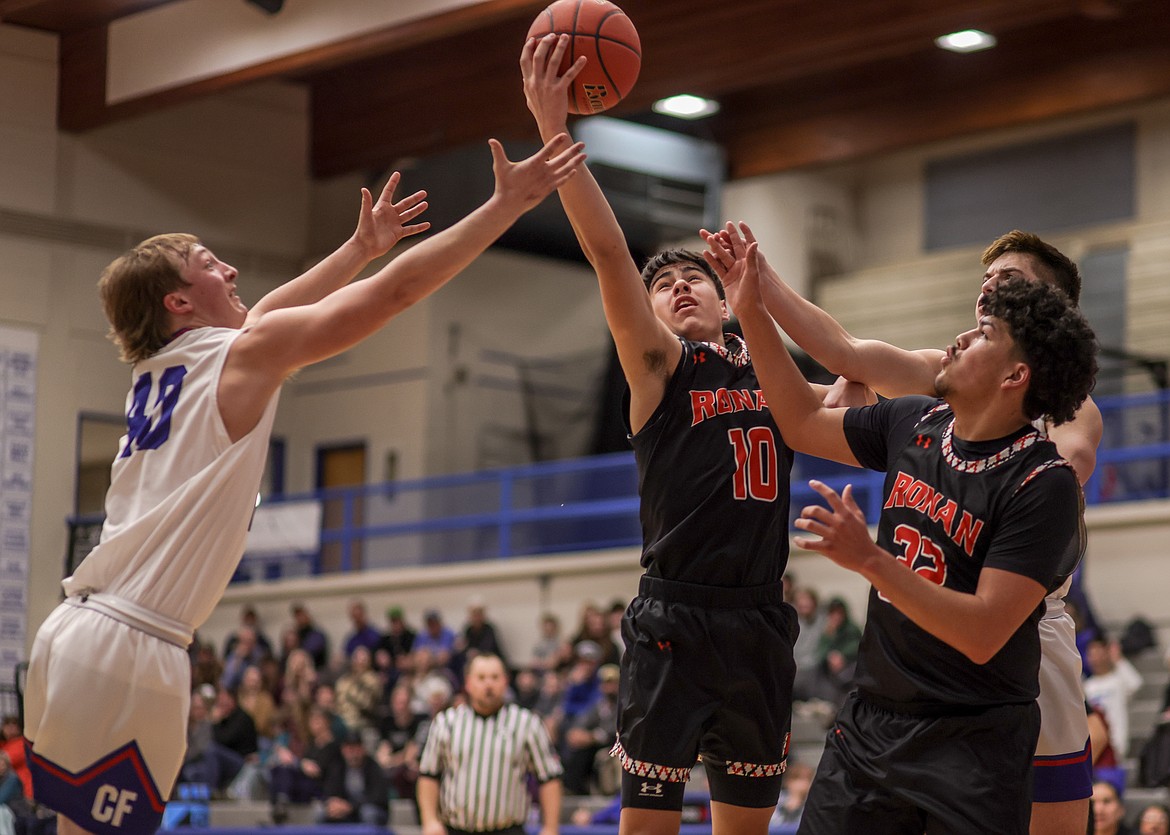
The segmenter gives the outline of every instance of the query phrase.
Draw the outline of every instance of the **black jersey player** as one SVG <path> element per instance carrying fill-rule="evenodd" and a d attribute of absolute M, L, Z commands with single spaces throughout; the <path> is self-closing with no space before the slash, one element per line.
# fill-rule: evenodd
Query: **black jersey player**
<path fill-rule="evenodd" d="M 583 249 L 597 273 L 604 310 L 630 392 L 626 414 L 639 469 L 644 573 L 638 595 L 625 612 L 618 741 L 613 750 L 623 766 L 621 832 L 678 833 L 685 782 L 701 753 L 711 790 L 713 832 L 740 835 L 765 832 L 779 793 L 790 725 L 795 613 L 783 600 L 781 580 L 788 554 L 787 518 L 791 456 L 771 418 L 743 342 L 722 332 L 728 313 L 717 277 L 699 254 L 673 250 L 652 258 L 640 275 L 614 215 L 595 180 L 583 169 L 576 183 L 558 193 Z M 568 85 L 583 66 L 583 58 L 558 77 L 568 38 L 551 37 L 527 42 L 521 60 L 525 93 L 542 135 L 565 130 Z"/>
<path fill-rule="evenodd" d="M 848 486 L 840 495 L 819 481 L 812 484 L 830 505 L 805 508 L 796 526 L 822 538 L 796 541 L 867 577 L 872 587 L 855 688 L 830 732 L 799 831 L 803 833 L 1028 833 L 1032 755 L 1038 731 L 1039 606 L 1049 588 L 1077 557 L 1082 540 L 1080 495 L 1075 472 L 1031 421 L 1045 415 L 1056 425 L 1070 418 L 1091 389 L 1096 369 L 1093 331 L 1060 291 L 1044 284 L 1009 278 L 987 296 L 977 328 L 955 338 L 935 383 L 943 401 L 915 396 L 855 409 L 826 409 L 807 387 L 786 353 L 760 295 L 754 245 L 733 239 L 733 253 L 716 248 L 707 255 L 720 273 L 754 351 L 763 391 L 787 395 L 771 404 L 778 425 L 793 449 L 887 472 L 876 545 Z"/>

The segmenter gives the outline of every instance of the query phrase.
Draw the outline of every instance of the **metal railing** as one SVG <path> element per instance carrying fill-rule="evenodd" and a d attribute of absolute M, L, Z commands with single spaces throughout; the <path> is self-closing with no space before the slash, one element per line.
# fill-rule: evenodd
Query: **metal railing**
<path fill-rule="evenodd" d="M 619 453 L 448 476 L 333 489 L 269 499 L 270 503 L 315 500 L 329 508 L 318 548 L 311 552 L 244 556 L 237 579 L 262 579 L 381 568 L 424 565 L 636 546 L 641 543 L 637 476 L 632 453 Z M 1088 504 L 1142 501 L 1170 496 L 1170 391 L 1098 400 L 1105 427 L 1094 475 L 1085 487 Z M 871 523 L 880 513 L 884 474 L 852 468 L 798 455 L 792 478 L 792 514 L 821 499 L 806 484 L 812 476 L 840 491 L 848 482 Z M 77 532 L 83 524 L 100 524 L 100 519 L 72 519 L 73 541 L 84 547 L 88 539 Z"/>

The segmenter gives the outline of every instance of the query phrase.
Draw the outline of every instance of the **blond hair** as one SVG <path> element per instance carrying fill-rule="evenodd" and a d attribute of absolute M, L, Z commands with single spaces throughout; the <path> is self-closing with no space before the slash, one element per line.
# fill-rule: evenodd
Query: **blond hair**
<path fill-rule="evenodd" d="M 180 270 L 192 251 L 201 242 L 195 236 L 183 233 L 171 233 L 151 237 L 117 258 L 105 268 L 98 282 L 98 290 L 106 317 L 111 326 L 109 337 L 119 347 L 121 360 L 128 363 L 136 363 L 152 355 L 162 348 L 171 338 L 171 323 L 163 301 L 166 295 L 186 285 L 181 276 Z"/>

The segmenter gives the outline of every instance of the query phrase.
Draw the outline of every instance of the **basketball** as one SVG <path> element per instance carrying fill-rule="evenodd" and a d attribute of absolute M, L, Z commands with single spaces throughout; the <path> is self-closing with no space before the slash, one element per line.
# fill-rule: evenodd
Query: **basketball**
<path fill-rule="evenodd" d="M 559 71 L 563 74 L 580 55 L 586 56 L 587 63 L 570 88 L 569 111 L 575 114 L 587 115 L 601 112 L 617 104 L 630 92 L 639 74 L 641 58 L 641 48 L 638 34 L 633 24 L 620 8 L 607 0 L 557 0 L 540 13 L 529 29 L 528 38 L 540 37 L 550 34 L 566 34 L 573 36 Z"/>

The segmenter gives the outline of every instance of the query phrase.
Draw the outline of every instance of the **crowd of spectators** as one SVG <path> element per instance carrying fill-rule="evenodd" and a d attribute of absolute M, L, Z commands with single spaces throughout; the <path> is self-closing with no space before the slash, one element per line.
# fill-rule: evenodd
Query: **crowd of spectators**
<path fill-rule="evenodd" d="M 566 792 L 580 794 L 617 792 L 618 770 L 607 755 L 615 737 L 623 603 L 584 606 L 576 629 L 564 630 L 556 614 L 541 615 L 533 644 L 510 656 L 481 598 L 470 600 L 463 626 L 455 630 L 437 609 L 426 609 L 418 626 L 408 622 L 401 606 L 387 608 L 383 629 L 374 624 L 363 600 L 349 602 L 350 629 L 335 643 L 316 622 L 307 604 L 296 602 L 290 609 L 292 624 L 273 642 L 251 607 L 243 607 L 239 623 L 219 649 L 197 637 L 191 648 L 193 687 L 187 754 L 179 782 L 207 784 L 213 797 L 271 801 L 273 821 L 284 822 L 295 804 L 313 804 L 317 822 L 385 823 L 388 802 L 396 798 L 414 800 L 419 758 L 433 717 L 462 698 L 462 674 L 468 660 L 481 652 L 500 656 L 510 667 L 512 699 L 540 715 L 566 766 Z M 511 657 L 526 659 L 520 664 L 508 663 Z"/>

